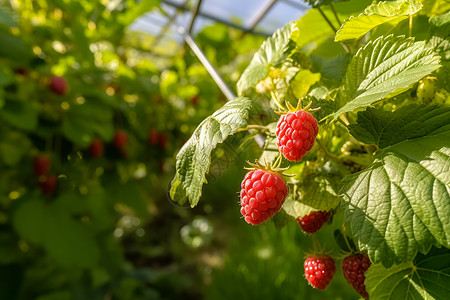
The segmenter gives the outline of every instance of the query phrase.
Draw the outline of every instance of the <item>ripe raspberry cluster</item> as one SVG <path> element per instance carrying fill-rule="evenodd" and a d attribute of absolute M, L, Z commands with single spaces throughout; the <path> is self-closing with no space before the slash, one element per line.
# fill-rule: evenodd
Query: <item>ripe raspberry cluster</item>
<path fill-rule="evenodd" d="M 313 115 L 306 111 L 302 110 L 298 110 L 281 116 L 277 124 L 276 132 L 277 140 L 277 144 L 279 151 L 283 154 L 285 158 L 291 161 L 300 161 L 305 154 L 313 147 L 318 131 L 318 125 L 316 120 Z"/>
<path fill-rule="evenodd" d="M 307 233 L 314 233 L 318 231 L 328 220 L 330 218 L 332 210 L 328 211 L 314 211 L 307 215 L 302 217 L 297 218 L 297 221 L 302 229 Z"/>
<path fill-rule="evenodd" d="M 289 189 L 282 176 L 275 172 L 267 170 L 258 169 L 250 171 L 246 174 L 241 186 L 240 199 L 241 197 L 241 213 L 244 217 L 246 222 L 250 224 L 257 225 L 269 219 L 279 211 L 288 193 Z"/>
<path fill-rule="evenodd" d="M 309 284 L 315 288 L 322 290 L 326 289 L 331 282 L 333 278 L 336 271 L 336 267 L 335 262 L 333 258 L 327 255 L 312 255 L 305 260 L 304 265 L 305 276 Z"/>
<path fill-rule="evenodd" d="M 370 266 L 371 262 L 366 254 L 357 253 L 349 256 L 345 258 L 342 262 L 341 266 L 344 276 L 347 281 L 353 288 L 358 294 L 367 299 L 369 296 L 365 288 L 364 282 L 365 278 L 364 274 Z"/>

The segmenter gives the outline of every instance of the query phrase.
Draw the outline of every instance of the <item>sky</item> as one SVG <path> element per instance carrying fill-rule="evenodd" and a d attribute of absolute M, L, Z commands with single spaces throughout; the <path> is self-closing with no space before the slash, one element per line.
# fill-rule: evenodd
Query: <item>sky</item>
<path fill-rule="evenodd" d="M 302 0 L 277 0 L 271 7 L 270 4 L 275 0 L 202 0 L 200 8 L 200 14 L 196 17 L 193 29 L 193 36 L 204 27 L 214 22 L 214 21 L 201 15 L 203 14 L 210 15 L 216 18 L 239 25 L 245 28 L 249 28 L 255 21 L 258 15 L 261 15 L 268 6 L 270 8 L 267 13 L 256 26 L 255 31 L 266 35 L 270 35 L 276 30 L 291 21 L 296 20 L 304 14 L 308 7 Z M 157 36 L 168 22 L 170 19 L 163 15 L 158 11 L 152 11 L 137 19 L 131 26 L 130 30 L 146 32 L 151 35 Z M 169 17 L 176 15 L 176 24 L 180 25 L 187 29 L 191 21 L 193 15 L 188 11 L 180 13 L 180 10 L 175 9 L 171 4 L 182 5 L 186 2 L 192 4 L 196 4 L 198 0 L 161 0 L 161 6 Z M 183 42 L 183 37 L 177 31 L 175 25 L 171 25 L 163 34 L 161 42 L 165 39 L 173 40 L 179 43 Z"/>

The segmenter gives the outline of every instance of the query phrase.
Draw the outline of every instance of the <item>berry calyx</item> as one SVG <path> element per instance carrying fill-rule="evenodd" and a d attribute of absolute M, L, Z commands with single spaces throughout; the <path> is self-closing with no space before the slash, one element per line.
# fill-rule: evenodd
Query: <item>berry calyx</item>
<path fill-rule="evenodd" d="M 329 211 L 314 211 L 307 215 L 302 217 L 297 218 L 298 223 L 304 232 L 308 233 L 314 233 L 316 232 L 327 222 L 331 215 L 331 210 Z"/>
<path fill-rule="evenodd" d="M 66 94 L 67 90 L 67 83 L 64 77 L 54 76 L 51 77 L 50 85 L 50 89 L 55 93 L 59 95 L 63 95 Z"/>
<path fill-rule="evenodd" d="M 304 265 L 305 276 L 309 284 L 316 289 L 323 290 L 327 288 L 331 282 L 334 276 L 336 269 L 335 262 L 333 258 L 327 255 L 313 255 L 306 258 Z"/>
<path fill-rule="evenodd" d="M 341 266 L 344 276 L 347 281 L 353 288 L 358 294 L 367 299 L 369 296 L 365 288 L 364 282 L 365 278 L 364 274 L 370 266 L 371 262 L 366 254 L 357 253 L 359 254 L 353 254 L 343 259 Z"/>
<path fill-rule="evenodd" d="M 277 124 L 276 133 L 277 139 L 276 143 L 280 152 L 282 153 L 285 158 L 291 161 L 300 161 L 305 154 L 313 147 L 318 131 L 318 125 L 316 120 L 312 114 L 308 111 L 315 111 L 310 109 L 311 103 L 303 109 L 300 108 L 301 100 L 296 108 L 288 103 L 289 110 L 288 114 L 283 112 Z"/>
<path fill-rule="evenodd" d="M 245 176 L 241 184 L 240 201 L 241 208 L 240 211 L 247 223 L 250 224 L 257 225 L 268 220 L 276 214 L 281 208 L 289 191 L 289 188 L 281 174 L 271 168 L 269 164 L 268 168 L 258 163 L 255 164 L 248 163 L 255 168 L 251 169 Z M 277 169 L 281 171 L 286 169 Z"/>
<path fill-rule="evenodd" d="M 96 138 L 92 141 L 92 142 L 89 148 L 89 152 L 92 157 L 95 158 L 101 157 L 103 155 L 104 147 L 103 143 L 100 139 Z"/>
<path fill-rule="evenodd" d="M 128 137 L 126 132 L 122 130 L 119 130 L 115 133 L 113 141 L 115 147 L 120 150 L 124 148 L 128 140 Z"/>
<path fill-rule="evenodd" d="M 52 196 L 57 186 L 57 177 L 53 175 L 42 175 L 39 181 L 39 185 L 42 192 L 44 196 Z"/>
<path fill-rule="evenodd" d="M 37 176 L 39 176 L 47 174 L 51 166 L 51 158 L 47 156 L 42 154 L 36 156 L 33 161 L 33 165 L 34 171 Z"/>

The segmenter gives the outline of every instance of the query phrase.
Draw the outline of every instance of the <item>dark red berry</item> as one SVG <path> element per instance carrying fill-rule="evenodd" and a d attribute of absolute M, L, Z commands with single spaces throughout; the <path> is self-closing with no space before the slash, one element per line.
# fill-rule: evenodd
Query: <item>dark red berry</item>
<path fill-rule="evenodd" d="M 304 265 L 305 276 L 310 285 L 317 289 L 322 290 L 326 289 L 331 282 L 336 271 L 335 263 L 333 258 L 327 255 L 314 255 L 309 257 L 305 260 Z"/>
<path fill-rule="evenodd" d="M 194 106 L 198 105 L 199 97 L 197 94 L 196 96 L 192 97 L 190 101 L 191 101 L 191 102 Z"/>
<path fill-rule="evenodd" d="M 241 213 L 244 217 L 246 222 L 250 224 L 257 225 L 269 219 L 273 216 L 280 210 L 289 191 L 289 189 L 282 176 L 275 172 L 260 169 L 250 171 L 246 174 L 241 186 L 240 199 L 241 197 Z"/>
<path fill-rule="evenodd" d="M 114 144 L 117 149 L 123 149 L 125 146 L 128 140 L 128 137 L 126 132 L 122 130 L 118 130 L 120 131 L 117 131 L 114 137 Z"/>
<path fill-rule="evenodd" d="M 301 110 L 289 113 L 281 116 L 277 124 L 276 134 L 277 138 L 277 144 L 279 151 L 283 154 L 285 158 L 291 161 L 300 161 L 305 154 L 311 149 L 315 141 L 315 139 L 318 133 L 318 125 L 316 119 L 308 112 Z"/>
<path fill-rule="evenodd" d="M 92 141 L 92 142 L 89 148 L 89 152 L 92 157 L 95 158 L 101 157 L 103 155 L 104 147 L 103 143 L 100 139 L 96 138 Z"/>
<path fill-rule="evenodd" d="M 159 132 L 157 130 L 153 129 L 151 129 L 149 134 L 148 141 L 150 145 L 154 145 L 158 144 L 159 140 Z"/>
<path fill-rule="evenodd" d="M 166 134 L 160 134 L 159 139 L 159 144 L 160 148 L 164 149 L 168 148 L 167 147 L 168 138 Z"/>
<path fill-rule="evenodd" d="M 39 155 L 35 157 L 33 161 L 33 165 L 34 171 L 37 176 L 39 176 L 47 174 L 50 169 L 51 165 L 51 158 L 45 155 Z"/>
<path fill-rule="evenodd" d="M 306 216 L 297 218 L 297 221 L 303 230 L 307 233 L 314 233 L 318 231 L 328 220 L 331 215 L 331 210 L 327 212 L 323 211 L 314 211 L 307 215 Z"/>
<path fill-rule="evenodd" d="M 39 181 L 39 185 L 43 194 L 46 196 L 52 196 L 57 186 L 57 180 L 56 176 L 52 175 L 43 175 L 41 179 Z"/>
<path fill-rule="evenodd" d="M 343 260 L 341 265 L 344 277 L 347 281 L 353 288 L 358 294 L 365 298 L 370 298 L 365 288 L 364 282 L 365 278 L 364 274 L 367 270 L 370 267 L 371 263 L 367 255 L 368 254 L 362 254 L 354 254 L 347 257 Z"/>
<path fill-rule="evenodd" d="M 50 83 L 50 89 L 55 93 L 59 95 L 62 95 L 66 94 L 67 90 L 67 83 L 64 77 L 54 76 L 52 76 Z"/>

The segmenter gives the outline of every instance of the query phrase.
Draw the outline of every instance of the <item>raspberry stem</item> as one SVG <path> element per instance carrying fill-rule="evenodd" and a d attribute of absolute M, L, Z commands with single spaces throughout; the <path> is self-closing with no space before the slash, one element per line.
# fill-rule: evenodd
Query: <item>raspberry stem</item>
<path fill-rule="evenodd" d="M 278 98 L 273 90 L 270 90 L 270 93 L 272 98 L 275 102 L 277 105 L 282 111 L 286 109 L 280 102 L 278 99 Z"/>
<path fill-rule="evenodd" d="M 340 159 L 335 155 L 329 152 L 323 144 L 321 140 L 318 138 L 316 138 L 316 142 L 317 142 L 322 151 L 325 155 L 327 157 L 331 160 L 339 164 L 341 164 L 342 163 Z"/>

